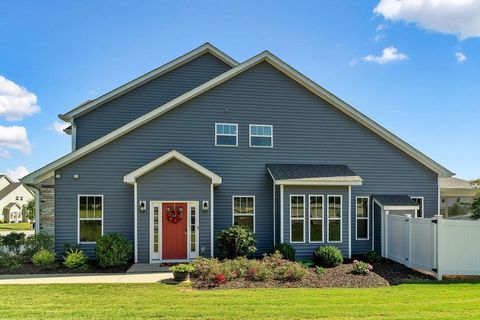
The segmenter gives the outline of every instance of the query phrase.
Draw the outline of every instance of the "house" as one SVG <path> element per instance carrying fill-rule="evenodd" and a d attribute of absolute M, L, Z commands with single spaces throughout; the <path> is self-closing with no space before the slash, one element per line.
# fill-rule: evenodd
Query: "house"
<path fill-rule="evenodd" d="M 440 193 L 441 197 L 440 212 L 444 218 L 454 218 L 458 219 L 467 218 L 471 213 L 468 205 L 479 190 L 478 187 L 473 184 L 469 181 L 464 180 L 454 177 L 440 178 Z"/>
<path fill-rule="evenodd" d="M 116 89 L 60 115 L 61 119 L 71 124 L 72 152 L 26 176 L 21 180 L 36 188 L 40 196 L 39 217 L 41 230 L 54 234 L 56 250 L 60 253 L 65 242 L 79 243 L 89 256 L 93 254 L 96 239 L 103 234 L 119 232 L 133 243 L 135 262 L 183 261 L 200 256 L 214 256 L 219 254 L 214 238 L 218 232 L 234 224 L 250 228 L 255 234 L 259 253 L 267 252 L 276 244 L 283 242 L 293 244 L 299 258 L 311 257 L 313 250 L 322 245 L 336 245 L 346 257 L 382 249 L 382 218 L 384 214 L 408 214 L 430 217 L 439 213 L 439 178 L 453 176 L 451 172 L 267 51 L 240 63 L 208 43 Z"/>
<path fill-rule="evenodd" d="M 27 205 L 28 202 L 34 199 L 34 194 L 23 184 L 19 182 L 14 182 L 6 175 L 0 175 L 0 220 L 4 223 L 16 223 L 24 221 L 27 221 L 23 213 L 23 207 Z"/>

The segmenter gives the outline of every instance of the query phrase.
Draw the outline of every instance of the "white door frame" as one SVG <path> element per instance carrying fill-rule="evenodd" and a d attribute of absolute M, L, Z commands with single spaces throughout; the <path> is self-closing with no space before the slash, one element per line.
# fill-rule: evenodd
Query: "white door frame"
<path fill-rule="evenodd" d="M 149 263 L 164 262 L 185 262 L 198 257 L 199 253 L 199 216 L 200 218 L 199 209 L 199 201 L 181 201 L 177 200 L 173 201 L 158 201 L 154 200 L 149 202 L 150 206 L 149 215 L 149 219 L 150 223 L 149 228 Z M 187 259 L 177 259 L 173 260 L 169 259 L 166 260 L 162 259 L 162 246 L 163 216 L 162 218 L 163 210 L 163 203 L 187 203 Z M 158 223 L 159 233 L 159 259 L 153 258 L 153 241 L 154 243 L 153 234 L 154 225 L 153 216 L 154 207 L 159 207 L 159 219 Z M 195 246 L 195 251 L 190 251 L 191 237 L 191 209 L 195 207 L 195 229 L 196 233 Z"/>

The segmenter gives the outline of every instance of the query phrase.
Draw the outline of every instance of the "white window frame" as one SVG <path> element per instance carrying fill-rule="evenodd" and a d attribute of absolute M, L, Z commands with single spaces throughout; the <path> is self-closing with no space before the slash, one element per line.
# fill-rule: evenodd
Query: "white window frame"
<path fill-rule="evenodd" d="M 359 196 L 355 197 L 355 215 L 356 217 L 355 222 L 355 226 L 356 240 L 360 240 L 361 241 L 370 239 L 369 234 L 370 236 L 370 198 L 367 196 Z M 358 208 L 358 199 L 366 199 L 367 201 L 367 217 L 359 217 L 357 212 Z M 359 238 L 358 235 L 358 220 L 366 220 L 367 222 L 367 237 L 365 238 Z"/>
<path fill-rule="evenodd" d="M 233 195 L 232 198 L 232 226 L 236 225 L 235 224 L 235 217 L 238 216 L 246 216 L 248 217 L 253 216 L 253 232 L 255 235 L 256 229 L 255 225 L 256 225 L 255 221 L 256 211 L 256 200 L 254 195 Z M 241 197 L 249 198 L 253 198 L 253 214 L 235 214 L 234 207 L 234 202 L 235 198 L 243 198 Z"/>
<path fill-rule="evenodd" d="M 250 124 L 249 127 L 249 147 L 258 148 L 273 148 L 273 125 L 257 124 Z M 271 140 L 271 145 L 269 146 L 256 146 L 252 145 L 252 137 L 269 137 Z M 257 126 L 270 127 L 271 133 L 271 135 L 252 135 L 252 128 L 253 126 Z"/>
<path fill-rule="evenodd" d="M 325 241 L 325 213 L 325 199 L 324 195 L 309 195 L 309 205 L 308 203 L 309 211 L 309 217 L 308 221 L 309 229 L 309 243 L 324 243 Z M 311 207 L 310 205 L 311 201 L 310 201 L 312 197 L 318 197 L 322 198 L 322 214 L 321 218 L 312 218 L 311 215 Z M 313 220 L 321 220 L 322 222 L 322 240 L 320 241 L 312 241 L 311 239 L 312 235 L 311 230 L 311 221 L 315 221 Z"/>
<path fill-rule="evenodd" d="M 421 209 L 422 213 L 422 218 L 426 217 L 425 216 L 424 205 L 425 207 L 425 201 L 423 196 L 412 196 L 411 198 L 412 200 L 421 199 L 422 201 Z M 415 218 L 418 218 L 417 213 L 418 215 L 418 210 L 415 210 Z"/>
<path fill-rule="evenodd" d="M 326 238 L 327 243 L 342 243 L 343 241 L 343 199 L 342 195 L 328 195 L 327 198 L 326 206 L 327 214 L 327 240 Z M 329 211 L 329 199 L 335 197 L 339 197 L 340 199 L 340 218 L 330 218 Z M 340 221 L 340 240 L 338 241 L 331 241 L 329 240 L 330 226 L 330 221 L 333 220 Z"/>
<path fill-rule="evenodd" d="M 289 206 L 289 214 L 290 234 L 290 243 L 304 243 L 306 242 L 305 235 L 306 225 L 305 227 L 306 222 L 306 218 L 305 213 L 306 215 L 306 210 L 305 195 L 299 194 L 291 194 L 289 198 L 290 199 Z M 303 218 L 292 218 L 292 198 L 294 197 L 299 197 L 303 198 Z M 292 221 L 294 220 L 303 221 L 303 241 L 292 241 Z"/>
<path fill-rule="evenodd" d="M 80 221 L 83 220 L 90 220 L 101 221 L 101 236 L 105 235 L 104 234 L 104 218 L 105 212 L 104 199 L 104 195 L 96 194 L 78 194 L 77 199 L 77 243 L 80 244 L 96 244 L 96 241 L 85 241 L 87 242 L 80 241 Z M 83 197 L 100 197 L 102 202 L 102 217 L 100 218 L 80 218 L 80 198 Z"/>
<path fill-rule="evenodd" d="M 239 133 L 238 128 L 238 124 L 234 123 L 215 123 L 215 128 L 214 126 L 215 134 L 215 146 L 224 147 L 238 147 L 238 135 Z M 217 131 L 217 125 L 231 125 L 236 127 L 236 134 L 218 134 Z M 236 137 L 236 141 L 235 145 L 231 145 L 217 144 L 217 136 L 220 136 L 234 136 Z"/>

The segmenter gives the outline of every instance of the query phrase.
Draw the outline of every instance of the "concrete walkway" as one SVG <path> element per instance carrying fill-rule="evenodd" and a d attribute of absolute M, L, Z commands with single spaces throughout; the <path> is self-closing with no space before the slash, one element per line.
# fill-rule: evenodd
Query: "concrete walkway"
<path fill-rule="evenodd" d="M 109 274 L 48 274 L 26 275 L 0 275 L 0 285 L 7 284 L 62 284 L 85 283 L 155 283 L 159 282 L 166 283 L 173 282 L 173 274 L 170 272 L 158 272 L 154 273 L 131 273 Z"/>

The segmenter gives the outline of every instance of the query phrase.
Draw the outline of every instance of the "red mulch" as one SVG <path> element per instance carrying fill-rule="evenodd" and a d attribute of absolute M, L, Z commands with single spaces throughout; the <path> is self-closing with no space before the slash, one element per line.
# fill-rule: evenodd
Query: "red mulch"
<path fill-rule="evenodd" d="M 363 275 L 357 275 L 352 273 L 352 262 L 348 261 L 337 267 L 325 269 L 325 273 L 319 275 L 315 272 L 315 268 L 309 269 L 310 273 L 305 279 L 297 282 L 286 282 L 273 280 L 261 282 L 251 281 L 244 279 L 236 279 L 218 286 L 210 282 L 192 281 L 192 287 L 199 289 L 224 289 L 247 288 L 331 288 L 335 287 L 352 288 L 359 288 L 380 287 L 399 284 L 404 282 L 434 280 L 433 275 L 420 272 L 406 267 L 393 261 L 386 260 L 379 263 L 372 263 L 373 269 L 369 274 Z"/>

